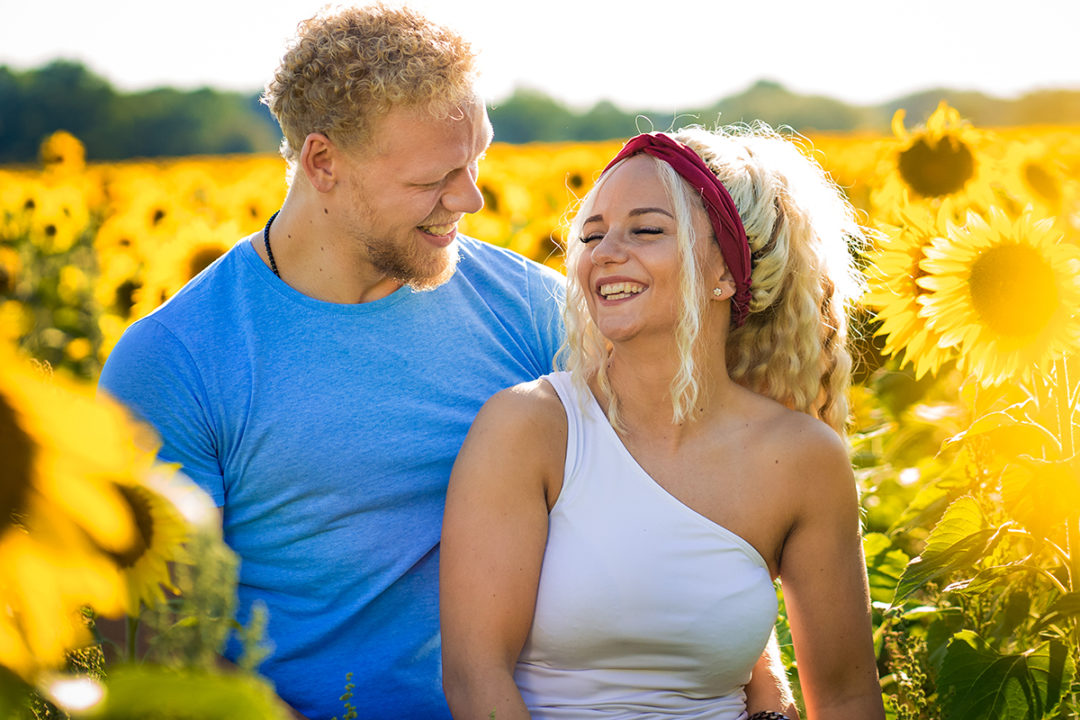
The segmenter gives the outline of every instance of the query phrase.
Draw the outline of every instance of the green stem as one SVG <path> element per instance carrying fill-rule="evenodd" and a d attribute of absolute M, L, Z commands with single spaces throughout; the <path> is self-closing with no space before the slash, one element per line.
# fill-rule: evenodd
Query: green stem
<path fill-rule="evenodd" d="M 1068 366 L 1069 357 L 1063 354 L 1057 361 L 1054 399 L 1058 415 L 1059 435 L 1062 447 L 1062 458 L 1071 462 L 1075 451 L 1075 415 L 1074 396 L 1069 377 Z M 1080 525 L 1080 518 L 1071 517 L 1066 520 L 1066 553 L 1068 557 L 1067 564 L 1070 590 L 1075 591 L 1080 585 Z M 1080 647 L 1080 622 L 1074 621 L 1071 626 L 1073 648 Z"/>
<path fill-rule="evenodd" d="M 126 661 L 129 663 L 135 663 L 136 659 L 137 637 L 139 621 L 138 616 L 130 616 L 129 614 L 126 618 Z"/>
<path fill-rule="evenodd" d="M 1055 392 L 1053 396 L 1058 416 L 1059 437 L 1062 445 L 1062 458 L 1067 460 L 1072 458 L 1075 451 L 1075 431 L 1073 419 L 1074 411 L 1072 400 L 1072 390 L 1069 378 L 1067 356 L 1061 356 L 1056 362 Z M 1067 566 L 1069 570 L 1070 589 L 1075 591 L 1080 583 L 1080 531 L 1077 518 L 1071 518 L 1067 521 L 1066 532 L 1066 550 L 1069 560 Z"/>

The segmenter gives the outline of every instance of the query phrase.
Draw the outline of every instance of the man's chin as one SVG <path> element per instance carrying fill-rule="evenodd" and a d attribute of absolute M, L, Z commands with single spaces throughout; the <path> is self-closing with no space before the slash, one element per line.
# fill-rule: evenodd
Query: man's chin
<path fill-rule="evenodd" d="M 459 258 L 458 245 L 455 243 L 447 248 L 445 252 L 439 254 L 440 263 L 438 267 L 432 267 L 424 268 L 422 272 L 417 268 L 407 277 L 399 277 L 399 281 L 416 291 L 428 291 L 433 290 L 449 281 L 456 271 Z"/>

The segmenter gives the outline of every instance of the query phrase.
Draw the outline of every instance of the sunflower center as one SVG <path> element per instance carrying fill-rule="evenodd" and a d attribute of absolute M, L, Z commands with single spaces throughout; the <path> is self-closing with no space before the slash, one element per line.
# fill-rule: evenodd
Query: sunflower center
<path fill-rule="evenodd" d="M 1053 270 L 1036 249 L 1026 245 L 1013 244 L 996 247 L 983 253 L 972 265 L 970 279 L 972 302 L 982 321 L 994 331 L 1006 336 L 1022 336 L 1034 334 L 1042 330 L 1058 308 L 1059 300 Z"/>
<path fill-rule="evenodd" d="M 188 279 L 192 279 L 221 256 L 222 252 L 218 246 L 200 248 L 190 256 L 188 263 Z"/>
<path fill-rule="evenodd" d="M 114 303 L 115 308 L 123 318 L 129 318 L 135 302 L 135 294 L 141 287 L 141 283 L 129 279 L 120 284 L 115 290 Z"/>
<path fill-rule="evenodd" d="M 1033 191 L 1044 199 L 1053 203 L 1059 202 L 1061 195 L 1061 191 L 1057 181 L 1047 170 L 1037 163 L 1029 163 L 1024 166 L 1023 171 L 1024 178 L 1027 184 Z"/>
<path fill-rule="evenodd" d="M 18 521 L 19 514 L 23 509 L 30 490 L 34 447 L 30 437 L 18 424 L 14 409 L 10 406 L 2 394 L 0 394 L 0 457 L 4 458 L 0 465 L 0 533 L 4 532 L 11 524 Z"/>
<path fill-rule="evenodd" d="M 143 556 L 152 543 L 154 532 L 154 525 L 150 500 L 146 495 L 146 491 L 141 488 L 117 484 L 116 487 L 128 503 L 132 511 L 137 530 L 135 542 L 131 548 L 125 552 L 112 555 L 121 568 L 131 568 Z"/>
<path fill-rule="evenodd" d="M 933 146 L 928 142 L 926 137 L 921 137 L 909 148 L 901 152 L 899 159 L 899 172 L 906 183 L 917 193 L 926 197 L 939 197 L 958 192 L 974 174 L 974 156 L 966 144 L 957 138 L 946 136 Z"/>
<path fill-rule="evenodd" d="M 484 201 L 484 205 L 485 209 L 493 213 L 499 213 L 500 207 L 499 197 L 496 191 L 490 186 L 484 183 L 480 188 Z"/>

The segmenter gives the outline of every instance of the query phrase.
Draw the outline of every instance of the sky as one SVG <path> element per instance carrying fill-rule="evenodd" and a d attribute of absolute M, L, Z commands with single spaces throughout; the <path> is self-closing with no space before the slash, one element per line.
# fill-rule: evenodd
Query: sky
<path fill-rule="evenodd" d="M 814 0 L 620 0 L 548 0 L 526 3 L 509 0 L 409 0 L 408 4 L 459 30 L 480 52 L 485 92 L 494 102 L 521 86 L 537 89 L 579 110 L 606 99 L 626 110 L 676 111 L 698 107 L 741 91 L 762 78 L 775 81 L 796 92 L 825 95 L 856 104 L 874 104 L 924 89 L 946 87 L 1011 98 L 1037 88 L 1080 89 L 1080 53 L 1074 49 L 1080 20 L 1079 0 Z M 0 64 L 27 70 L 59 57 L 80 61 L 123 91 L 168 85 L 184 89 L 209 86 L 224 90 L 259 91 L 267 81 L 298 21 L 314 14 L 326 0 L 0 0 Z"/>

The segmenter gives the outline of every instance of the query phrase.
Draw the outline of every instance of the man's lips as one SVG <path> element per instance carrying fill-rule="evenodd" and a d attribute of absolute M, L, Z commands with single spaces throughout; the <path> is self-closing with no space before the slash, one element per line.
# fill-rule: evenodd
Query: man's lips
<path fill-rule="evenodd" d="M 457 222 L 439 224 L 423 225 L 416 226 L 428 241 L 440 247 L 444 247 L 450 244 L 456 236 L 457 232 Z"/>

